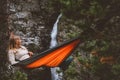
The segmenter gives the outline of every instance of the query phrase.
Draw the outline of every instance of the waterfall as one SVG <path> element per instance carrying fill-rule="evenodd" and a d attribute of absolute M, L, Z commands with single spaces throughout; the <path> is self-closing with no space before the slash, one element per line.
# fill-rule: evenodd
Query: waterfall
<path fill-rule="evenodd" d="M 61 16 L 63 15 L 61 14 L 60 14 L 57 19 L 54 25 L 51 33 L 51 37 L 50 48 L 52 48 L 56 46 L 57 44 L 57 40 L 56 40 L 58 29 L 57 30 L 58 26 L 57 25 Z"/>
<path fill-rule="evenodd" d="M 61 14 L 60 14 L 57 19 L 54 25 L 51 33 L 51 37 L 50 48 L 52 48 L 56 46 L 57 44 L 57 40 L 56 40 L 58 29 L 57 30 L 58 26 L 59 25 L 57 25 L 61 16 L 63 15 Z M 51 68 L 52 80 L 62 80 L 62 73 L 63 72 L 59 73 L 56 71 L 61 69 L 58 67 L 54 67 L 56 68 Z"/>

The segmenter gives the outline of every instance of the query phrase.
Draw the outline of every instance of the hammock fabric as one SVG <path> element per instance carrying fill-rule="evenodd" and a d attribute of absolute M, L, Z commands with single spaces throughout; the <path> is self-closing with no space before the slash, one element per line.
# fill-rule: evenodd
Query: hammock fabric
<path fill-rule="evenodd" d="M 48 67 L 56 67 L 60 65 L 65 59 L 69 57 L 69 56 L 72 52 L 78 45 L 80 42 L 80 38 L 78 37 L 76 38 L 75 38 L 62 44 L 55 47 L 47 50 L 39 54 L 25 60 L 18 62 L 20 63 L 15 64 L 16 66 L 20 66 L 26 68 L 36 68 L 45 66 Z"/>

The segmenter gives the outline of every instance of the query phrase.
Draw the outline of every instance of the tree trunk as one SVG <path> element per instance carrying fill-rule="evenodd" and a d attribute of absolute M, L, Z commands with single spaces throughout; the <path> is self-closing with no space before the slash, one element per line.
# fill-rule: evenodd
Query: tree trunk
<path fill-rule="evenodd" d="M 8 73 L 9 75 L 7 64 L 7 52 L 8 44 L 9 36 L 9 32 L 7 20 L 8 19 L 7 8 L 7 0 L 0 0 L 0 80 L 8 80 Z"/>

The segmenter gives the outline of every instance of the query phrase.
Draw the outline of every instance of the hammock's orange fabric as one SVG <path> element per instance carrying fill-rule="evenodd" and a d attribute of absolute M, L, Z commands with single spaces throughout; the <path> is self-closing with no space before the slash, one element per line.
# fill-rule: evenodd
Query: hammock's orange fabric
<path fill-rule="evenodd" d="M 34 68 L 42 66 L 54 67 L 59 66 L 59 65 L 65 58 L 69 56 L 72 50 L 79 44 L 80 40 L 78 39 L 74 41 L 73 42 L 62 47 L 53 51 L 54 52 L 51 52 L 45 56 L 39 59 L 38 59 L 35 61 L 27 65 L 26 68 Z"/>

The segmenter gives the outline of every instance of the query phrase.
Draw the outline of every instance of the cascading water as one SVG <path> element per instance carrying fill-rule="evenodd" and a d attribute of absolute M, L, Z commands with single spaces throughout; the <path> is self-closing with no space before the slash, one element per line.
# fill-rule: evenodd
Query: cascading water
<path fill-rule="evenodd" d="M 57 40 L 56 40 L 58 29 L 57 30 L 58 26 L 59 25 L 57 25 L 61 16 L 63 15 L 61 14 L 60 14 L 57 19 L 53 27 L 53 29 L 51 33 L 51 37 L 50 48 L 52 48 L 56 46 L 57 44 Z M 56 68 L 51 68 L 52 80 L 62 80 L 62 73 L 63 72 L 59 73 L 56 71 L 61 69 L 58 67 L 54 67 Z"/>

